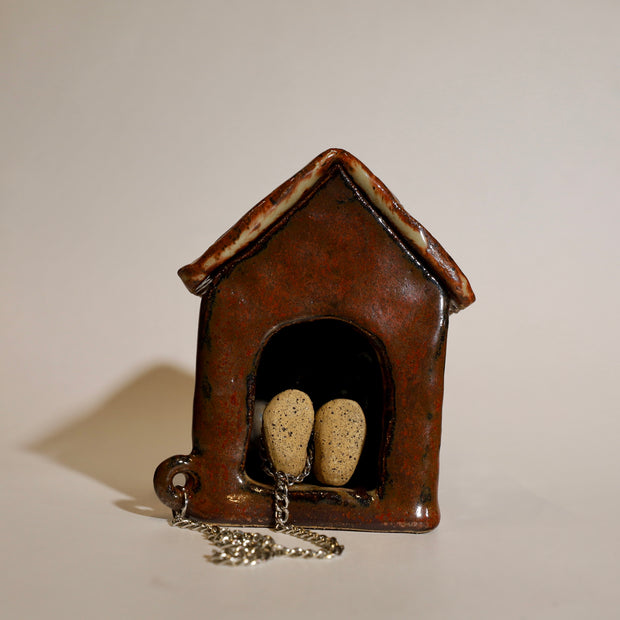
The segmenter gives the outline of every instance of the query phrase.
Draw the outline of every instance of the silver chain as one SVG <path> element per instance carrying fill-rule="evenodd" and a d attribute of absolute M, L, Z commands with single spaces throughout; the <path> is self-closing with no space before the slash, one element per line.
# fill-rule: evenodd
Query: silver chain
<path fill-rule="evenodd" d="M 321 559 L 330 559 L 344 551 L 344 546 L 339 543 L 335 537 L 330 537 L 316 533 L 306 528 L 287 524 L 289 516 L 289 488 L 294 484 L 302 481 L 309 474 L 312 461 L 312 453 L 310 449 L 303 472 L 296 477 L 273 469 L 267 458 L 263 459 L 263 470 L 274 479 L 274 531 L 290 535 L 312 544 L 319 548 L 288 547 L 275 542 L 273 537 L 256 532 L 250 533 L 240 530 L 208 524 L 191 519 L 186 516 L 189 498 L 186 490 L 182 488 L 184 499 L 183 507 L 178 511 L 173 511 L 172 526 L 199 532 L 212 544 L 219 548 L 206 558 L 215 564 L 238 565 L 253 565 L 280 556 Z"/>

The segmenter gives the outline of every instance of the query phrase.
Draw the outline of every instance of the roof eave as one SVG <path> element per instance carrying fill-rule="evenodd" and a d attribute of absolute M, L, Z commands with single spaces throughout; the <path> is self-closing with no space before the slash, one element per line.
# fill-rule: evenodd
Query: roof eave
<path fill-rule="evenodd" d="M 458 312 L 474 302 L 475 296 L 467 279 L 450 256 L 433 236 L 402 207 L 397 199 L 364 164 L 348 152 L 341 149 L 329 149 L 318 156 L 300 171 L 277 188 L 248 212 L 230 229 L 219 238 L 201 257 L 180 269 L 178 273 L 189 291 L 199 296 L 204 294 L 210 283 L 212 273 L 235 256 L 252 242 L 263 234 L 325 176 L 334 164 L 340 164 L 415 254 L 445 286 L 451 301 L 450 312 Z"/>

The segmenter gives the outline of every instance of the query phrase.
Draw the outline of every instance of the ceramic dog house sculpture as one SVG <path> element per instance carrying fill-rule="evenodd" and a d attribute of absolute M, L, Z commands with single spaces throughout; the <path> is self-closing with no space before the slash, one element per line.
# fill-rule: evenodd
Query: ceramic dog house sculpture
<path fill-rule="evenodd" d="M 466 277 L 438 242 L 403 209 L 391 192 L 355 157 L 339 148 L 326 151 L 254 207 L 197 260 L 178 271 L 188 290 L 201 297 L 191 454 L 170 457 L 157 468 L 154 483 L 160 500 L 175 511 L 181 508 L 185 495 L 172 479 L 184 473 L 190 518 L 215 524 L 269 526 L 272 522 L 272 481 L 262 472 L 259 446 L 262 408 L 277 392 L 294 387 L 309 394 L 316 409 L 332 398 L 349 398 L 360 403 L 367 419 L 366 441 L 354 476 L 345 487 L 326 487 L 311 478 L 290 489 L 291 522 L 318 528 L 418 532 L 435 528 L 440 518 L 437 496 L 444 367 L 449 314 L 465 308 L 476 299 Z"/>

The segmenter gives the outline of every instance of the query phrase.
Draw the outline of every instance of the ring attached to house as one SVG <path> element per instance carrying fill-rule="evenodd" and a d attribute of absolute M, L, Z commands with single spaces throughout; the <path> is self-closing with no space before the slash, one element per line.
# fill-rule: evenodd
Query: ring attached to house
<path fill-rule="evenodd" d="M 188 290 L 201 297 L 191 453 L 169 457 L 155 470 L 154 485 L 159 499 L 179 516 L 175 524 L 202 532 L 218 546 L 221 562 L 246 565 L 280 555 L 297 557 L 333 557 L 343 550 L 335 540 L 305 529 L 422 532 L 436 528 L 440 517 L 437 492 L 444 372 L 449 315 L 467 307 L 476 299 L 467 278 L 437 240 L 402 207 L 385 185 L 354 156 L 338 148 L 325 151 L 259 203 L 196 260 L 178 271 Z M 279 545 L 268 535 L 230 530 L 229 526 L 274 527 L 317 545 L 313 556 Z M 174 484 L 177 474 L 184 474 L 183 485 Z M 278 525 L 277 509 L 288 518 Z"/>

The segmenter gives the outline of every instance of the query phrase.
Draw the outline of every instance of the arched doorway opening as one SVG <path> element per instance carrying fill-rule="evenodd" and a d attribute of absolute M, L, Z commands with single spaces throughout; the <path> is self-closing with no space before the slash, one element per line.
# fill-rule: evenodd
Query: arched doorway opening
<path fill-rule="evenodd" d="M 246 461 L 246 473 L 255 481 L 271 484 L 271 480 L 263 473 L 260 452 L 260 432 L 264 407 L 271 398 L 283 390 L 294 388 L 305 392 L 310 396 L 316 412 L 326 401 L 338 398 L 347 398 L 359 403 L 366 417 L 367 431 L 365 443 L 357 468 L 347 487 L 367 491 L 378 488 L 382 477 L 386 431 L 393 411 L 393 387 L 386 353 L 382 344 L 377 338 L 346 321 L 332 318 L 319 318 L 290 324 L 280 328 L 267 340 L 259 354 L 253 386 L 252 429 Z M 318 484 L 311 474 L 304 482 L 308 484 Z"/>

